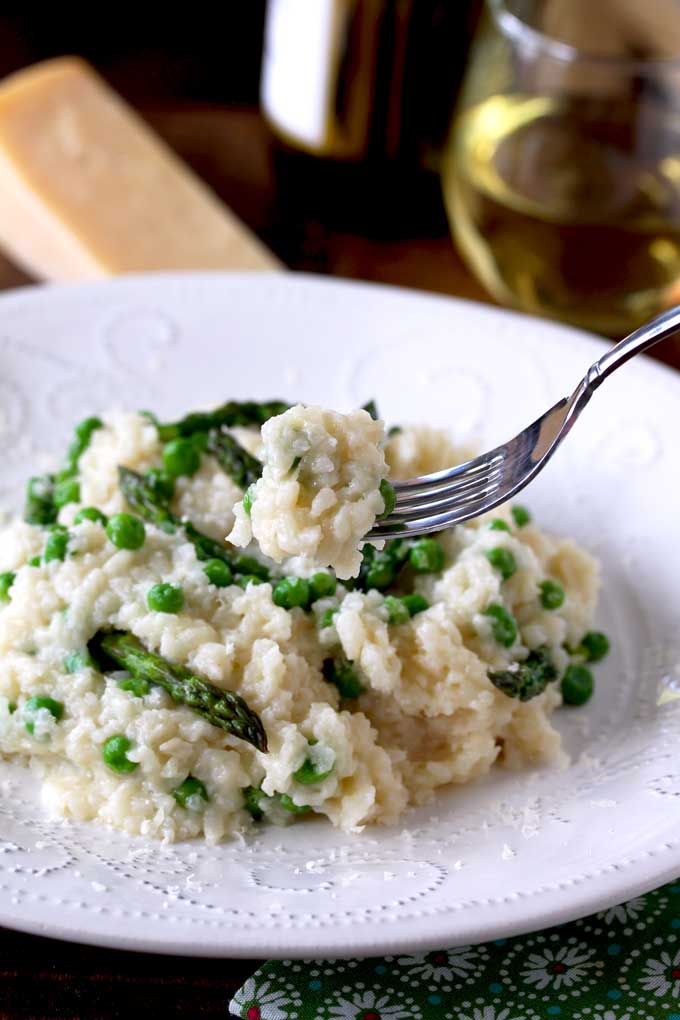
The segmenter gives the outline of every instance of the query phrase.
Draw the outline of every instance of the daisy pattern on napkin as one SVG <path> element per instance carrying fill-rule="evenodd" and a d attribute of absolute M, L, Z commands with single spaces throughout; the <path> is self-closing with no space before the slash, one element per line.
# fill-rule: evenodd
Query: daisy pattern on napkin
<path fill-rule="evenodd" d="M 637 920 L 640 915 L 644 912 L 646 904 L 646 897 L 636 897 L 624 903 L 615 906 L 597 915 L 605 924 L 610 925 L 615 921 L 624 924 L 632 920 Z"/>
<path fill-rule="evenodd" d="M 540 990 L 548 988 L 558 990 L 563 986 L 568 988 L 580 982 L 587 975 L 587 970 L 592 964 L 591 958 L 595 950 L 587 948 L 582 942 L 574 946 L 561 946 L 555 951 L 547 946 L 539 953 L 531 953 L 527 958 L 527 964 L 521 973 L 526 984 L 533 985 Z"/>
<path fill-rule="evenodd" d="M 380 995 L 371 990 L 352 993 L 348 998 L 341 997 L 328 1009 L 327 1016 L 336 1020 L 421 1020 L 422 1014 L 420 1008 L 411 1001 L 399 1001 L 392 998 L 388 995 Z"/>
<path fill-rule="evenodd" d="M 648 959 L 643 967 L 645 974 L 639 979 L 642 986 L 646 991 L 650 991 L 656 996 L 660 997 L 670 994 L 674 1000 L 680 996 L 680 949 L 671 957 L 670 953 L 664 950 L 660 954 L 659 959 Z"/>
<path fill-rule="evenodd" d="M 451 949 L 400 957 L 396 960 L 400 967 L 406 968 L 409 973 L 425 981 L 452 981 L 456 977 L 460 978 L 469 977 L 477 968 L 480 955 L 480 951 L 468 946 L 463 946 Z"/>
<path fill-rule="evenodd" d="M 289 993 L 282 989 L 274 990 L 271 980 L 257 981 L 257 974 L 247 980 L 234 997 L 230 1005 L 230 1011 L 244 1020 L 297 1020 L 298 1014 L 297 1008 L 300 1004 L 301 1000 L 298 993 Z"/>
<path fill-rule="evenodd" d="M 475 1007 L 471 1014 L 461 1013 L 458 1020 L 523 1020 L 522 1016 L 516 1015 L 511 1016 L 511 1012 L 510 1008 L 501 1008 L 497 1013 L 495 1005 L 485 1005 L 480 1008 Z"/>

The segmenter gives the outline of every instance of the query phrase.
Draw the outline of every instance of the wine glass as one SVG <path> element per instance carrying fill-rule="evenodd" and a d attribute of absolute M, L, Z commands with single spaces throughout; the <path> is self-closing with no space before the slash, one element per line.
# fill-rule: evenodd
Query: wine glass
<path fill-rule="evenodd" d="M 680 302 L 680 8 L 675 0 L 657 0 L 643 5 L 637 0 L 487 0 L 485 15 L 474 42 L 443 164 L 443 188 L 452 231 L 465 259 L 497 301 L 616 337 L 628 332 L 664 308 Z"/>

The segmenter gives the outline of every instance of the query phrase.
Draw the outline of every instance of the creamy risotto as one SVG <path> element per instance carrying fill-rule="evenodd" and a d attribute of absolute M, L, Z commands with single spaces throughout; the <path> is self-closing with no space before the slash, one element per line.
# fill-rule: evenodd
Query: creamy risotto
<path fill-rule="evenodd" d="M 253 825 L 302 823 L 306 816 L 322 815 L 347 832 L 369 823 L 394 823 L 410 804 L 425 804 L 439 786 L 472 781 L 493 766 L 534 766 L 559 759 L 561 741 L 549 718 L 559 703 L 582 704 L 592 692 L 591 664 L 606 654 L 607 638 L 591 629 L 599 581 L 595 560 L 571 541 L 539 531 L 521 506 L 510 507 L 432 538 L 389 541 L 382 550 L 359 541 L 385 507 L 379 482 L 438 470 L 470 455 L 435 428 L 403 426 L 384 442 L 384 426 L 362 410 L 344 416 L 319 408 L 234 402 L 164 425 L 147 415 L 119 412 L 81 423 L 60 472 L 30 479 L 25 514 L 0 531 L 0 752 L 28 762 L 40 778 L 48 812 L 166 840 L 201 836 L 212 843 Z"/>
<path fill-rule="evenodd" d="M 384 426 L 363 409 L 344 414 L 320 408 L 297 405 L 284 413 L 268 420 L 262 428 L 263 470 L 260 479 L 249 488 L 244 501 L 235 506 L 236 524 L 228 539 L 236 545 L 245 547 L 254 537 L 261 551 L 278 563 L 292 556 L 305 556 L 320 565 L 334 567 L 337 577 L 344 579 L 357 576 L 362 560 L 362 541 L 373 525 L 377 516 L 386 510 L 384 484 L 388 470 L 383 450 Z"/>

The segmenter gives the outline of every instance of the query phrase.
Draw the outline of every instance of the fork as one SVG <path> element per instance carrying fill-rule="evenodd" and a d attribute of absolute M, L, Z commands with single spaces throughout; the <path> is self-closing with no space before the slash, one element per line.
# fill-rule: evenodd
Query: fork
<path fill-rule="evenodd" d="M 634 331 L 608 351 L 590 367 L 571 395 L 562 399 L 510 441 L 460 465 L 430 474 L 394 483 L 396 502 L 393 511 L 369 532 L 367 539 L 381 539 L 406 535 L 415 536 L 439 531 L 483 514 L 516 495 L 542 470 L 573 426 L 598 386 L 621 365 L 680 330 L 680 306 L 675 306 Z"/>

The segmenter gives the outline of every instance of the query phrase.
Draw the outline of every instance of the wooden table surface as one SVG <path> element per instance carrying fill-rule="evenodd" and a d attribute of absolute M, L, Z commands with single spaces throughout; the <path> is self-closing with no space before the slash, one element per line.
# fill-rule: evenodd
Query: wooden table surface
<path fill-rule="evenodd" d="M 442 207 L 430 209 L 425 229 L 410 230 L 406 236 L 370 236 L 360 231 L 350 232 L 331 227 L 318 212 L 302 223 L 293 243 L 280 213 L 266 130 L 254 110 L 210 108 L 145 111 L 149 121 L 291 268 L 418 288 L 488 302 L 490 298 L 468 272 L 450 242 Z M 209 960 L 129 953 L 80 946 L 0 929 L 0 1020 L 50 1020 L 68 1018 L 83 1020 L 132 1019 L 145 1007 L 151 1017 L 225 1018 L 229 998 L 261 961 Z M 0 289 L 29 285 L 34 282 L 0 255 Z M 680 368 L 680 347 L 668 343 L 657 352 L 661 360 Z"/>

